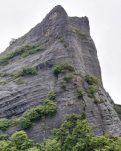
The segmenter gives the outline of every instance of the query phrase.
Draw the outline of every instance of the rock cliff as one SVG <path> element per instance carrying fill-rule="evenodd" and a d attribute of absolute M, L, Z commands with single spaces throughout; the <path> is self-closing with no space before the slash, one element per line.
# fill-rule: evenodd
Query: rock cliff
<path fill-rule="evenodd" d="M 35 121 L 35 125 L 25 130 L 30 138 L 39 143 L 43 141 L 43 137 L 48 138 L 51 134 L 51 130 L 60 126 L 62 120 L 66 114 L 71 114 L 73 113 L 80 114 L 84 109 L 86 113 L 88 122 L 93 126 L 92 132 L 98 135 L 102 135 L 104 132 L 109 134 L 110 133 L 120 136 L 121 128 L 121 122 L 114 109 L 114 104 L 111 98 L 108 94 L 103 87 L 100 67 L 97 55 L 97 51 L 94 43 L 90 35 L 89 21 L 87 17 L 69 17 L 64 9 L 60 6 L 55 6 L 46 16 L 41 23 L 40 23 L 28 32 L 27 34 L 20 38 L 15 40 L 1 55 L 2 56 L 7 53 L 13 52 L 18 49 L 24 45 L 35 45 L 36 47 L 43 46 L 45 49 L 45 51 L 40 52 L 24 57 L 19 56 L 9 59 L 9 63 L 0 70 L 0 72 L 5 73 L 15 73 L 23 67 L 35 67 L 37 70 L 37 75 L 33 76 L 22 76 L 21 79 L 26 83 L 19 85 L 16 84 L 16 79 L 12 80 L 8 83 L 4 85 L 2 83 L 5 77 L 3 76 L 0 77 L 0 118 L 6 118 L 10 119 L 14 117 L 20 117 L 22 113 L 31 108 L 36 107 L 39 105 L 42 105 L 47 95 L 50 90 L 54 90 L 56 94 L 56 97 L 54 101 L 57 107 L 57 112 L 51 117 L 46 117 L 45 124 L 45 130 L 43 130 L 43 123 L 42 119 Z M 75 78 L 73 79 L 67 84 L 66 89 L 62 89 L 60 86 L 60 81 L 65 76 L 62 73 L 57 76 L 54 75 L 52 71 L 53 65 L 55 65 L 59 62 L 65 62 L 69 63 L 73 65 L 75 69 Z M 90 97 L 87 90 L 89 89 L 89 83 L 87 82 L 82 83 L 82 78 L 88 73 L 93 75 L 99 79 L 100 85 L 95 85 L 97 91 L 94 95 L 94 97 Z M 0 134 L 7 133 L 9 137 L 16 131 L 23 129 L 19 126 L 9 127 L 6 131 L 1 132 Z M 84 95 L 83 99 L 78 99 L 76 87 L 83 91 Z M 6 76 L 6 80 L 9 80 L 10 76 Z M 98 100 L 101 103 L 93 103 Z"/>

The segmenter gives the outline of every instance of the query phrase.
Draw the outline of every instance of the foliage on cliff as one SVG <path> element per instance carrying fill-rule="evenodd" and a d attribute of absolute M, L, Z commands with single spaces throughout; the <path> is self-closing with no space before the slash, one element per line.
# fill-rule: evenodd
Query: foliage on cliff
<path fill-rule="evenodd" d="M 46 139 L 44 139 L 43 143 L 34 145 L 33 141 L 29 139 L 24 131 L 21 131 L 17 132 L 11 136 L 10 140 L 7 140 L 3 138 L 0 142 L 0 150 L 5 151 L 121 151 L 121 138 L 119 138 L 110 134 L 109 135 L 105 134 L 102 136 L 95 136 L 91 131 L 91 127 L 87 121 L 85 112 L 82 112 L 81 115 L 71 114 L 73 115 L 66 115 L 62 122 L 62 123 L 59 129 L 53 129 L 52 131 L 52 135 L 50 138 Z"/>
<path fill-rule="evenodd" d="M 36 120 L 44 117 L 45 119 L 45 116 L 52 116 L 56 111 L 56 106 L 54 102 L 53 101 L 56 95 L 54 91 L 52 90 L 48 93 L 47 98 L 44 102 L 43 105 L 40 105 L 34 108 L 29 109 L 23 113 L 21 117 L 17 118 L 13 119 L 15 120 L 11 120 L 4 118 L 0 119 L 0 130 L 4 131 L 11 126 L 19 125 L 24 129 L 28 128 L 29 127 L 34 124 L 33 121 L 34 120 Z"/>

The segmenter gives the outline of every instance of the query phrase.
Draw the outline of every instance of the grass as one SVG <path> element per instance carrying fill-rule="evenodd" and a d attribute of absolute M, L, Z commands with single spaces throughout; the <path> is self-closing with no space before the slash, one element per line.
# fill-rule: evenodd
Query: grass
<path fill-rule="evenodd" d="M 20 85 L 26 83 L 20 79 L 19 78 L 16 82 L 17 85 Z"/>

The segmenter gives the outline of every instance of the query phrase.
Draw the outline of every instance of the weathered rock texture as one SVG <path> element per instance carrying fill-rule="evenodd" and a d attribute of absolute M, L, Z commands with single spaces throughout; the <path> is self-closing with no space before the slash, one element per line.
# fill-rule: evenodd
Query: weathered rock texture
<path fill-rule="evenodd" d="M 41 119 L 34 124 L 36 125 L 26 130 L 28 136 L 36 142 L 42 142 L 44 135 L 47 139 L 51 134 L 50 130 L 59 127 L 63 118 L 66 114 L 70 114 L 75 113 L 80 114 L 83 110 L 83 101 L 77 99 L 76 90 L 73 80 L 69 83 L 65 91 L 60 87 L 60 80 L 64 76 L 60 74 L 58 78 L 53 75 L 52 70 L 53 65 L 59 62 L 63 62 L 65 61 L 72 64 L 76 69 L 77 74 L 80 70 L 82 74 L 88 73 L 87 72 L 92 74 L 98 78 L 101 84 L 102 84 L 101 74 L 99 62 L 97 57 L 97 53 L 95 45 L 90 35 L 89 21 L 87 17 L 77 18 L 79 17 L 69 17 L 65 11 L 61 6 L 56 6 L 45 18 L 45 19 L 31 30 L 27 34 L 20 38 L 15 41 L 3 54 L 7 51 L 7 52 L 11 52 L 25 44 L 34 44 L 38 46 L 43 45 L 45 46 L 46 50 L 42 52 L 23 58 L 17 59 L 11 64 L 7 66 L 0 71 L 5 72 L 15 72 L 19 70 L 25 66 L 29 66 L 36 67 L 38 72 L 37 76 L 32 76 L 22 77 L 21 79 L 29 83 L 27 84 L 18 85 L 13 81 L 5 85 L 4 86 L 0 85 L 0 118 L 11 118 L 14 116 L 19 116 L 25 111 L 30 108 L 32 108 L 42 104 L 46 98 L 47 93 L 52 89 L 56 92 L 56 97 L 55 102 L 57 106 L 57 112 L 54 116 L 50 118 L 46 117 L 46 129 L 44 134 L 44 132 Z M 97 135 L 101 135 L 105 132 L 114 134 L 119 136 L 121 129 L 121 123 L 118 116 L 114 109 L 114 107 L 111 103 L 112 100 L 102 87 L 97 87 L 98 90 L 95 96 L 97 100 L 104 100 L 104 102 L 95 106 L 94 99 L 89 98 L 83 87 L 81 83 L 81 78 L 79 75 L 77 78 L 77 84 L 80 89 L 85 93 L 84 100 L 87 105 L 86 108 L 87 119 L 93 127 L 92 131 Z M 21 129 L 21 127 L 17 126 L 13 127 L 2 133 L 6 133 L 10 136 L 16 131 Z M 80 39 L 75 32 L 74 27 L 78 29 L 83 35 L 86 35 L 86 39 Z M 66 48 L 60 40 L 63 36 L 65 40 Z M 0 81 L 4 80 L 0 76 Z"/>

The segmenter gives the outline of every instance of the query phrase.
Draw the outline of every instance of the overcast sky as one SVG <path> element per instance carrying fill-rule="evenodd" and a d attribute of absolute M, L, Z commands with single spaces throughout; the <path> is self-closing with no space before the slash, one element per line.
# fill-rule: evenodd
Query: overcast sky
<path fill-rule="evenodd" d="M 115 103 L 121 104 L 121 0 L 64 0 L 9 0 L 0 0 L 0 52 L 4 51 L 9 44 L 11 38 L 17 38 L 22 36 L 26 33 L 37 24 L 42 21 L 42 20 L 46 15 L 54 6 L 58 5 L 62 5 L 65 9 L 69 16 L 77 16 L 79 17 L 86 16 L 89 18 L 91 33 L 91 35 L 95 43 L 97 49 L 98 57 L 100 62 L 102 74 L 103 84 L 105 88 L 110 94 Z"/>

